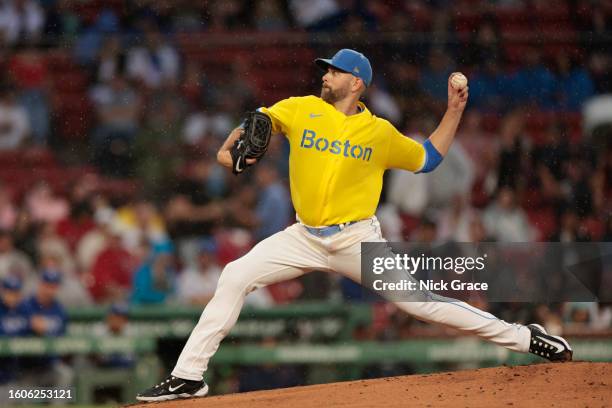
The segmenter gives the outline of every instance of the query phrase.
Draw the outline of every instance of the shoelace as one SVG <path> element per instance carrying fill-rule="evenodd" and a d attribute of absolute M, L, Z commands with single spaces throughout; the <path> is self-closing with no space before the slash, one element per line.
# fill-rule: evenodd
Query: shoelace
<path fill-rule="evenodd" d="M 164 381 L 163 381 L 157 385 L 156 384 L 156 388 L 160 387 L 169 382 L 173 379 L 175 378 L 171 376 L 172 377 L 170 377 Z"/>

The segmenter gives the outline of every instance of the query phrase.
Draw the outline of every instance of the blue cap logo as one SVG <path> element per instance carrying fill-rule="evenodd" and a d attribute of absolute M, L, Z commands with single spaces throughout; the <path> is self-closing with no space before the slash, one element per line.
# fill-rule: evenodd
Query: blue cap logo
<path fill-rule="evenodd" d="M 366 86 L 370 86 L 372 79 L 372 69 L 369 60 L 362 53 L 349 49 L 341 49 L 330 59 L 319 58 L 315 60 L 316 65 L 326 71 L 329 65 L 342 71 L 344 71 L 362 79 Z"/>

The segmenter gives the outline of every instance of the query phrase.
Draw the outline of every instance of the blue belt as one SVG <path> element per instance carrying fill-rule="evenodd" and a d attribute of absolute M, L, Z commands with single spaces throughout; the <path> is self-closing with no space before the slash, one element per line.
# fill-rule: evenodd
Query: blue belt
<path fill-rule="evenodd" d="M 357 220 L 350 222 L 339 224 L 322 227 L 311 227 L 304 225 L 304 227 L 307 231 L 313 235 L 320 237 L 328 237 L 333 235 L 341 231 L 345 228 L 349 226 L 358 222 Z"/>

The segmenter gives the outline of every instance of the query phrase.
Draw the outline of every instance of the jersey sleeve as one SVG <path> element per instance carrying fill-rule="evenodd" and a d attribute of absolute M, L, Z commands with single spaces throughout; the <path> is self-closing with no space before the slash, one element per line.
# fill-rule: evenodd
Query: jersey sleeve
<path fill-rule="evenodd" d="M 426 153 L 422 144 L 402 134 L 390 124 L 390 139 L 386 165 L 386 168 L 391 168 L 402 169 L 414 172 L 420 171 L 425 162 L 426 157 Z"/>
<path fill-rule="evenodd" d="M 288 134 L 294 118 L 297 111 L 299 98 L 295 97 L 291 97 L 280 101 L 268 108 L 264 107 L 258 109 L 258 111 L 266 114 L 271 118 L 273 126 L 273 133 L 279 133 Z"/>

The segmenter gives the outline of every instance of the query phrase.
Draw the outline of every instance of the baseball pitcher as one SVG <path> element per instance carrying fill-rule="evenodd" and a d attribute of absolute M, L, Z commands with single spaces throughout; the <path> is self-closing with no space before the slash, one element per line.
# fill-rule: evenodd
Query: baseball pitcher
<path fill-rule="evenodd" d="M 218 152 L 217 160 L 236 174 L 257 163 L 265 153 L 271 133 L 283 133 L 290 143 L 289 172 L 291 195 L 297 214 L 297 223 L 260 242 L 248 254 L 224 267 L 214 296 L 205 309 L 190 336 L 170 376 L 137 396 L 139 401 L 158 401 L 207 395 L 208 387 L 202 378 L 210 359 L 237 320 L 246 295 L 257 288 L 298 277 L 312 270 L 336 272 L 360 283 L 360 242 L 384 242 L 379 223 L 374 215 L 378 204 L 385 170 L 394 168 L 419 173 L 431 172 L 439 165 L 451 145 L 468 98 L 467 82 L 462 74 L 455 73 L 448 79 L 448 103 L 447 110 L 437 128 L 424 143 L 420 144 L 402 134 L 387 121 L 372 114 L 359 99 L 372 82 L 372 70 L 369 60 L 362 53 L 343 48 L 330 59 L 316 59 L 316 63 L 324 72 L 320 96 L 292 97 L 249 114 L 242 126 L 232 132 Z M 548 335 L 540 325 L 510 324 L 460 301 L 441 298 L 440 301 L 416 302 L 396 302 L 397 307 L 421 320 L 438 323 L 472 334 L 514 351 L 533 353 L 553 361 L 567 361 L 572 359 L 572 349 L 562 337 Z"/>

